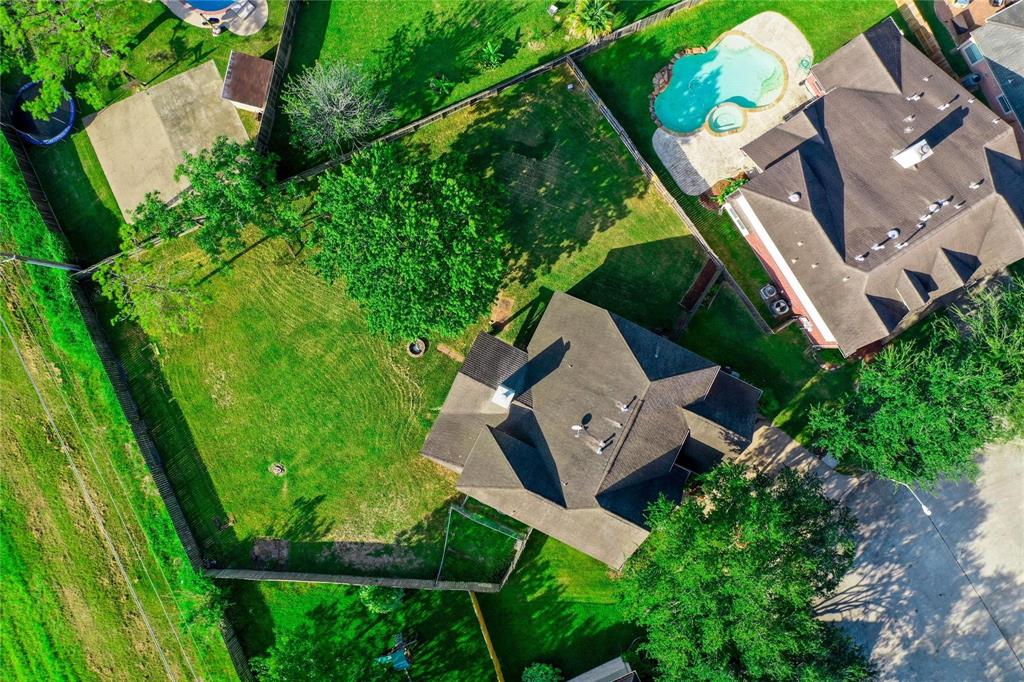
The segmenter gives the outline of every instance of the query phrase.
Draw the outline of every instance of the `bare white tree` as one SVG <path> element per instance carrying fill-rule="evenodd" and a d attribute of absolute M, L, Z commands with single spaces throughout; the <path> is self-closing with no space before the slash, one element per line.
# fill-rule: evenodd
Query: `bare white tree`
<path fill-rule="evenodd" d="M 283 110 L 290 119 L 295 142 L 313 154 L 325 153 L 333 156 L 365 143 L 396 117 L 380 92 L 376 90 L 371 78 L 357 68 L 336 62 L 328 64 L 319 61 L 287 80 L 281 95 Z"/>

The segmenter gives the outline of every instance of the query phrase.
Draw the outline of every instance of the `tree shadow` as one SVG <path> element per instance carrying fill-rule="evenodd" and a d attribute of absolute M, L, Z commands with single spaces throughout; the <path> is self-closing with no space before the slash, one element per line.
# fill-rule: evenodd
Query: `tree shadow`
<path fill-rule="evenodd" d="M 409 120 L 438 105 L 445 97 L 427 87 L 430 77 L 443 74 L 454 84 L 464 83 L 481 72 L 480 53 L 486 37 L 499 46 L 503 62 L 512 59 L 520 48 L 519 38 L 501 34 L 519 10 L 511 3 L 462 3 L 453 11 L 429 10 L 413 23 L 403 24 L 374 55 L 385 97 L 395 107 L 399 120 Z"/>
<path fill-rule="evenodd" d="M 629 214 L 628 200 L 645 195 L 649 185 L 589 100 L 583 93 L 565 91 L 572 78 L 562 69 L 526 83 L 502 95 L 485 100 L 474 107 L 472 121 L 451 143 L 451 151 L 465 156 L 474 172 L 492 177 L 505 188 L 504 197 L 511 214 L 508 224 L 516 227 L 509 233 L 511 269 L 507 283 L 528 286 L 539 276 L 549 271 L 559 260 L 572 256 L 598 235 Z"/>
<path fill-rule="evenodd" d="M 878 663 L 883 679 L 1008 679 L 1020 677 L 1022 668 L 1006 640 L 1013 642 L 1019 656 L 1024 637 L 1024 618 L 1018 606 L 1024 602 L 1024 579 L 1020 565 L 1019 496 L 1014 502 L 1005 492 L 1006 473 L 994 467 L 991 459 L 983 463 L 980 485 L 948 482 L 923 499 L 934 512 L 929 519 L 908 491 L 878 478 L 864 481 L 843 499 L 858 518 L 860 537 L 855 567 L 846 577 L 836 594 L 818 604 L 820 617 L 839 624 Z M 1021 482 L 1020 465 L 1008 480 Z"/>
<path fill-rule="evenodd" d="M 493 642 L 505 673 L 511 679 L 518 679 L 526 665 L 537 661 L 555 664 L 568 676 L 579 674 L 602 662 L 624 653 L 641 633 L 639 629 L 621 620 L 614 597 L 606 604 L 595 602 L 593 596 L 575 584 L 575 576 L 565 575 L 566 567 L 556 565 L 546 558 L 546 548 L 557 541 L 535 532 L 531 537 L 518 566 L 502 591 L 497 594 L 482 594 L 479 598 Z M 581 554 L 580 561 L 588 567 L 595 562 Z M 606 617 L 612 613 L 617 614 L 614 619 Z"/>

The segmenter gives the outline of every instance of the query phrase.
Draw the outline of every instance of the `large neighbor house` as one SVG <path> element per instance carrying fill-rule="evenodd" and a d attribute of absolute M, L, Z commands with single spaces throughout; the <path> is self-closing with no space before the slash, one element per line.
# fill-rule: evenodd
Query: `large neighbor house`
<path fill-rule="evenodd" d="M 969 38 L 959 47 L 973 72 L 982 76 L 980 86 L 994 109 L 1016 128 L 1020 144 L 1024 149 L 1024 2 L 1017 2 L 1002 9 L 988 17 L 984 24 L 972 32 Z"/>
<path fill-rule="evenodd" d="M 1024 257 L 1024 169 L 1012 128 L 906 41 L 893 23 L 887 20 L 851 41 L 811 71 L 812 87 L 822 94 L 776 127 L 743 148 L 759 170 L 728 202 L 727 210 L 766 267 L 815 345 L 852 354 L 890 339 L 958 291 Z"/>
<path fill-rule="evenodd" d="M 711 469 L 727 453 L 739 451 L 751 441 L 760 391 L 698 355 L 608 311 L 562 293 L 555 293 L 524 352 L 487 334 L 478 335 L 423 446 L 423 455 L 460 474 L 456 489 L 615 568 L 619 568 L 649 534 L 643 518 L 647 505 L 661 495 L 678 502 L 688 474 Z"/>

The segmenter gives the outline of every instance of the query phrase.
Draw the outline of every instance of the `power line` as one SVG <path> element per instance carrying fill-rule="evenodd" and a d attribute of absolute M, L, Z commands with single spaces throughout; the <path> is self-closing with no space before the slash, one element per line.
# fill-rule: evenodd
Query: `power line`
<path fill-rule="evenodd" d="M 96 474 L 106 491 L 123 529 L 128 543 L 131 547 L 159 603 L 164 616 L 180 650 L 185 663 L 194 678 L 198 676 L 178 635 L 178 629 L 168 613 L 162 597 L 149 571 L 113 491 L 103 474 L 94 452 L 90 446 L 83 430 L 63 391 L 57 391 L 78 434 L 83 447 L 91 459 Z M 106 459 L 112 472 L 120 485 L 125 500 L 145 538 L 148 552 L 153 559 L 171 598 L 180 613 L 180 605 L 174 595 L 174 589 L 164 571 L 160 558 L 153 549 L 145 532 L 143 523 L 136 510 L 126 486 L 109 454 Z M 194 646 L 197 658 L 202 662 L 201 651 L 189 627 L 185 624 L 186 631 Z M 23 313 L 19 310 L 23 325 L 35 344 L 39 344 Z M 86 410 L 94 428 L 100 429 L 95 417 L 91 410 Z M 29 297 L 37 315 L 43 320 L 42 313 L 34 299 Z M 62 362 L 61 371 L 68 377 L 74 376 Z M 60 363 L 60 357 L 55 357 L 56 361 Z M 50 373 L 48 365 L 45 370 Z"/>
<path fill-rule="evenodd" d="M 107 530 L 99 510 L 88 489 L 77 465 L 71 455 L 71 449 L 59 428 L 47 403 L 29 368 L 26 360 L 9 326 L 2 315 L 0 321 L 18 357 L 23 369 L 31 384 L 51 428 L 61 444 L 61 449 L 67 461 L 81 493 L 94 518 L 101 536 L 115 564 L 144 623 L 166 673 L 169 679 L 177 679 L 171 668 L 164 651 L 136 592 L 122 560 Z"/>

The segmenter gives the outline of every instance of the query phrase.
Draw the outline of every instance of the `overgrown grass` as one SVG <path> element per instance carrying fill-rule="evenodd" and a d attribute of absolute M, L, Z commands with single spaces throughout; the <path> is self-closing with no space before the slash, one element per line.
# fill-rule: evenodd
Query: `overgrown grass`
<path fill-rule="evenodd" d="M 801 30 L 811 44 L 816 62 L 820 61 L 851 39 L 893 12 L 893 4 L 884 0 L 863 0 L 838 4 L 832 0 L 709 0 L 693 9 L 682 12 L 639 33 L 622 39 L 586 59 L 582 66 L 589 80 L 668 187 L 675 187 L 674 182 L 653 150 L 652 139 L 655 127 L 648 110 L 652 76 L 666 64 L 676 52 L 685 47 L 706 46 L 724 31 L 761 12 L 774 11 L 785 15 Z M 750 247 L 725 215 L 718 215 L 703 208 L 696 199 L 678 191 L 676 197 L 751 299 L 757 301 L 757 289 L 767 281 L 766 274 Z"/>
<path fill-rule="evenodd" d="M 199 332 L 178 338 L 127 326 L 118 328 L 118 348 L 193 525 L 218 561 L 247 565 L 260 537 L 288 540 L 287 566 L 293 569 L 403 573 L 433 578 L 439 563 L 448 501 L 454 494 L 454 477 L 419 455 L 419 448 L 459 366 L 436 351 L 419 360 L 410 359 L 401 345 L 389 345 L 368 332 L 362 314 L 338 286 L 327 286 L 289 256 L 281 242 L 261 242 L 216 273 L 204 269 L 202 289 L 212 301 Z M 678 311 L 676 304 L 700 265 L 700 256 L 677 216 L 648 188 L 638 169 L 587 98 L 566 90 L 567 74 L 554 72 L 452 117 L 405 141 L 433 154 L 466 153 L 475 172 L 494 174 L 508 187 L 511 274 L 503 296 L 514 319 L 505 332 L 508 338 L 525 337 L 553 289 L 565 289 L 644 324 L 668 326 Z M 501 571 L 495 556 L 508 557 L 508 539 L 495 533 L 493 556 L 478 552 L 484 579 Z M 179 240 L 149 254 L 156 258 L 194 258 L 189 240 Z M 486 319 L 458 339 L 437 339 L 464 353 Z M 283 478 L 268 471 L 274 461 L 286 466 Z M 456 564 L 459 579 L 474 578 Z"/>
<path fill-rule="evenodd" d="M 467 593 L 444 591 L 407 591 L 402 606 L 394 613 L 382 615 L 371 614 L 359 600 L 357 588 L 343 585 L 310 585 L 279 583 L 238 582 L 227 583 L 232 604 L 228 614 L 237 625 L 237 632 L 244 649 L 250 657 L 263 656 L 278 637 L 304 622 L 312 622 L 316 628 L 316 635 L 335 640 L 339 654 L 349 660 L 364 663 L 367 670 L 371 669 L 374 658 L 386 653 L 392 645 L 394 635 L 402 633 L 409 639 L 414 637 L 418 644 L 412 648 L 413 664 L 408 673 L 413 680 L 440 680 L 457 682 L 494 679 L 494 670 Z"/>
<path fill-rule="evenodd" d="M 741 374 L 741 378 L 764 390 L 759 406 L 762 413 L 782 429 L 804 441 L 808 438 L 804 431 L 809 407 L 851 388 L 854 365 L 845 365 L 840 369 L 828 373 L 820 371 L 819 360 L 811 354 L 806 338 L 795 322 L 778 334 L 766 335 L 753 322 L 747 310 L 730 287 L 721 286 L 709 295 L 708 303 L 693 317 L 679 343 L 711 359 L 729 366 Z"/>
<path fill-rule="evenodd" d="M 5 378 L 0 397 L 0 484 L 4 492 L 2 550 L 2 664 L 10 679 L 102 679 L 162 669 L 157 652 L 99 534 L 94 521 L 5 330 L 0 333 L 0 372 Z M 184 620 L 199 604 L 197 589 L 205 579 L 193 572 L 137 449 L 74 303 L 65 272 L 10 264 L 2 265 L 3 321 L 12 331 L 31 372 L 70 448 L 70 452 L 96 504 L 174 674 L 185 678 L 197 673 L 208 679 L 230 679 L 234 674 L 217 628 Z M 2 141 L 2 209 L 0 213 L 0 246 L 49 261 L 66 259 L 66 246 L 47 230 L 29 199 L 9 146 Z"/>
<path fill-rule="evenodd" d="M 563 25 L 574 3 L 556 3 L 562 9 L 554 19 L 548 15 L 549 0 L 507 0 L 500 2 L 473 3 L 462 0 L 436 0 L 432 2 L 410 2 L 403 0 L 347 0 L 343 2 L 313 2 L 303 5 L 296 28 L 296 42 L 288 64 L 291 75 L 318 61 L 359 64 L 375 76 L 397 115 L 396 127 L 480 91 L 583 44 L 583 37 L 569 35 Z M 287 116 L 281 115 L 275 121 L 273 147 L 285 160 L 284 172 L 291 174 L 320 161 L 289 145 L 290 128 Z M 632 0 L 617 3 L 616 25 L 625 24 L 670 4 L 672 0 Z M 480 51 L 488 40 L 499 48 L 503 57 L 499 66 L 489 69 L 480 66 Z M 454 87 L 446 94 L 430 88 L 430 78 L 444 74 Z"/>
<path fill-rule="evenodd" d="M 516 571 L 500 593 L 477 595 L 505 676 L 510 680 L 519 680 L 524 668 L 534 662 L 545 662 L 558 666 L 568 678 L 580 674 L 603 662 L 627 652 L 641 631 L 623 620 L 614 580 L 607 566 L 553 539 L 534 533 Z"/>

